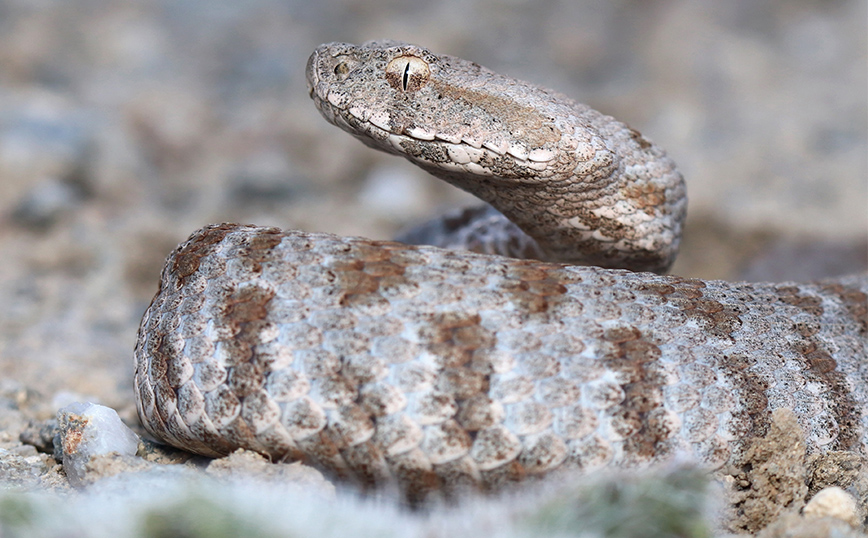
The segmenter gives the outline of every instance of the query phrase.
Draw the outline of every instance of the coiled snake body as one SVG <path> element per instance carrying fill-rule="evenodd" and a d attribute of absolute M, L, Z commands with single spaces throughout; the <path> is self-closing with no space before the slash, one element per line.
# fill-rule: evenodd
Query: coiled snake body
<path fill-rule="evenodd" d="M 868 369 L 865 365 L 868 278 L 861 276 L 814 284 L 730 283 L 629 272 L 666 270 L 676 254 L 686 205 L 683 180 L 662 150 L 623 124 L 553 92 L 496 74 L 475 64 L 402 43 L 374 42 L 358 46 L 335 43 L 319 47 L 306 68 L 311 95 L 324 117 L 374 147 L 404 156 L 427 170 L 479 196 L 494 207 L 472 212 L 462 227 L 447 224 L 444 245 L 459 243 L 512 256 L 545 258 L 552 263 L 432 247 L 240 225 L 212 225 L 196 232 L 168 258 L 157 293 L 141 322 L 136 349 L 136 389 L 140 419 L 152 434 L 172 445 L 209 456 L 224 455 L 241 446 L 280 459 L 300 459 L 363 484 L 399 483 L 410 496 L 479 485 L 486 488 L 559 469 L 644 465 L 687 453 L 712 468 L 737 460 L 753 438 L 766 434 L 774 409 L 791 408 L 804 432 L 808 451 L 865 451 Z"/>

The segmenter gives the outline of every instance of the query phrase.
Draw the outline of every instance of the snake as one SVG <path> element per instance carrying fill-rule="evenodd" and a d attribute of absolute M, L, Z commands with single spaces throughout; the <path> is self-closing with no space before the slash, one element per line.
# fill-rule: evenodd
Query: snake
<path fill-rule="evenodd" d="M 738 463 L 754 441 L 768 434 L 776 410 L 790 410 L 801 429 L 807 453 L 849 452 L 864 457 L 868 430 L 868 274 L 809 283 L 731 282 L 665 275 L 678 250 L 687 204 L 683 178 L 664 151 L 631 127 L 553 91 L 494 72 L 472 62 L 393 40 L 360 44 L 330 43 L 317 47 L 306 66 L 309 94 L 323 117 L 371 147 L 406 158 L 432 174 L 478 196 L 486 205 L 458 212 L 408 235 L 434 244 L 422 245 L 239 224 L 214 224 L 197 230 L 168 257 L 155 295 L 140 323 L 134 355 L 137 410 L 144 428 L 159 441 L 203 456 L 218 457 L 244 447 L 279 461 L 304 461 L 339 479 L 373 489 L 392 483 L 412 498 L 474 490 L 500 490 L 506 485 L 559 472 L 645 467 L 687 456 L 714 470 Z"/>

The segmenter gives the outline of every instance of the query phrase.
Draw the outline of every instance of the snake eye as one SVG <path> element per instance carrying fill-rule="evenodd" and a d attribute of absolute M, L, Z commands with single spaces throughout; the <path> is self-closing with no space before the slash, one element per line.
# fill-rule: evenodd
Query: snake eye
<path fill-rule="evenodd" d="M 415 56 L 401 56 L 390 61 L 386 67 L 386 79 L 392 87 L 403 92 L 413 92 L 421 88 L 427 81 L 430 75 L 430 70 L 427 62 Z"/>

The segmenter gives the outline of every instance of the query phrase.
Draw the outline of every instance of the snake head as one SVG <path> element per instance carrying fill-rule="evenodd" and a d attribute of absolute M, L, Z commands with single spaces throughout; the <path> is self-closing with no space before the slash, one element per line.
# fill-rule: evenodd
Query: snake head
<path fill-rule="evenodd" d="M 569 174 L 575 165 L 573 152 L 564 152 L 565 146 L 577 146 L 571 136 L 564 136 L 569 127 L 555 119 L 559 110 L 565 113 L 560 117 L 572 117 L 568 108 L 575 103 L 562 96 L 493 72 L 475 63 L 446 55 L 436 55 L 420 46 L 394 41 L 376 41 L 359 45 L 332 43 L 319 46 L 310 57 L 306 70 L 309 92 L 323 116 L 332 123 L 355 135 L 368 145 L 387 152 L 401 155 L 439 176 L 456 183 L 453 177 L 482 176 L 507 182 L 534 181 L 540 177 Z M 462 183 L 462 188 L 478 194 Z"/>

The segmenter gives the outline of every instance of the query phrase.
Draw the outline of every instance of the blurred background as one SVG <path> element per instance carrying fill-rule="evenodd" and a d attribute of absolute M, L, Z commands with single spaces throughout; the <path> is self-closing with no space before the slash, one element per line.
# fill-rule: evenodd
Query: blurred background
<path fill-rule="evenodd" d="M 309 53 L 321 42 L 391 38 L 418 43 L 557 90 L 627 122 L 668 150 L 687 178 L 690 201 L 686 238 L 674 273 L 705 278 L 802 279 L 865 269 L 868 222 L 868 70 L 866 1 L 860 0 L 411 0 L 0 0 L 0 398 L 13 403 L 27 398 L 42 402 L 46 413 L 69 399 L 94 398 L 132 415 L 132 350 L 138 321 L 155 290 L 164 257 L 194 230 L 207 223 L 235 221 L 388 239 L 399 228 L 470 200 L 395 157 L 378 154 L 321 120 L 306 94 L 304 68 Z"/>

